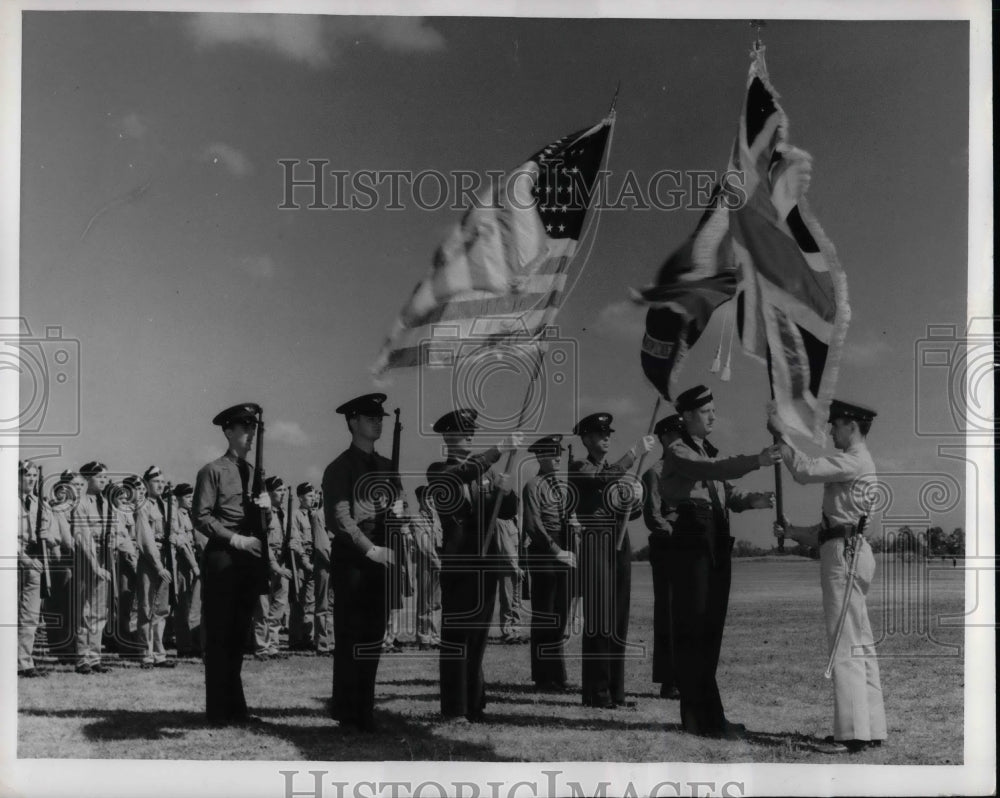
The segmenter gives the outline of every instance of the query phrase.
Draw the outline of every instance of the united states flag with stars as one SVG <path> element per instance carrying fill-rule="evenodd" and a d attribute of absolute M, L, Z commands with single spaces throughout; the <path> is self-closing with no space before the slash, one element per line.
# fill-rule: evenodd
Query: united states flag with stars
<path fill-rule="evenodd" d="M 455 357 L 481 353 L 507 342 L 536 338 L 553 322 L 567 284 L 569 270 L 599 186 L 598 176 L 614 121 L 613 114 L 596 125 L 564 137 L 541 149 L 521 166 L 477 196 L 477 202 L 452 229 L 434 255 L 430 271 L 417 286 L 390 331 L 372 371 L 377 376 L 392 368 L 425 365 L 454 366 Z"/>

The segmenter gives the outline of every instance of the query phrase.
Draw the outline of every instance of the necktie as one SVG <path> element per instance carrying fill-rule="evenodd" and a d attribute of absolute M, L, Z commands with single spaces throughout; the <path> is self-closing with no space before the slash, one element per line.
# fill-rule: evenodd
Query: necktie
<path fill-rule="evenodd" d="M 236 461 L 241 480 L 243 502 L 246 504 L 249 502 L 249 466 L 245 460 L 240 459 Z"/>

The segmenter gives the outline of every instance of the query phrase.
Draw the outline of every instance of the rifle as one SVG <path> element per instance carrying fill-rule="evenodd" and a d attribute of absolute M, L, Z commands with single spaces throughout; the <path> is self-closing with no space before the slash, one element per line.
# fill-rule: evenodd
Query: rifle
<path fill-rule="evenodd" d="M 161 555 L 164 565 L 170 573 L 171 581 L 168 587 L 168 604 L 170 608 L 175 608 L 177 603 L 177 595 L 178 573 L 177 564 L 172 544 L 173 540 L 172 489 L 172 485 L 168 482 L 164 488 L 165 516 L 165 533 Z"/>
<path fill-rule="evenodd" d="M 250 520 L 249 529 L 251 535 L 259 540 L 261 547 L 258 569 L 256 577 L 258 595 L 268 594 L 270 585 L 270 551 L 268 541 L 268 534 L 271 518 L 271 509 L 258 506 L 255 502 L 250 508 L 249 516 Z M 257 407 L 257 425 L 255 431 L 256 436 L 254 473 L 251 494 L 252 501 L 260 498 L 265 492 L 265 477 L 263 459 L 264 431 L 263 408 Z"/>
<path fill-rule="evenodd" d="M 112 625 L 117 623 L 118 595 L 117 570 L 115 564 L 115 552 L 112 545 L 112 523 L 114 508 L 112 498 L 114 494 L 111 481 L 104 492 L 106 514 L 104 519 L 104 530 L 103 539 L 104 559 L 103 566 L 109 574 L 108 600 L 109 604 L 108 611 L 108 628 L 116 628 Z"/>
<path fill-rule="evenodd" d="M 293 601 L 297 599 L 301 589 L 300 579 L 294 553 L 290 550 L 290 542 L 292 511 L 292 501 L 291 490 L 288 490 L 285 517 L 285 526 L 283 538 L 283 547 L 282 554 L 284 559 L 290 564 L 290 568 L 292 575 L 290 597 Z"/>
<path fill-rule="evenodd" d="M 51 584 L 51 578 L 49 570 L 48 556 L 45 543 L 41 536 L 41 529 L 43 517 L 43 492 L 42 488 L 43 482 L 43 468 L 38 465 L 37 501 L 35 525 L 35 535 L 37 544 L 41 553 L 42 568 L 40 584 L 40 592 L 41 598 L 46 599 L 50 598 Z"/>
<path fill-rule="evenodd" d="M 401 532 L 402 521 L 398 519 L 390 520 L 387 516 L 387 542 L 395 558 L 391 576 L 393 593 L 398 599 L 398 604 L 405 593 L 403 585 L 409 582 L 407 564 Z M 391 456 L 392 472 L 398 476 L 399 470 L 402 426 L 400 419 L 400 408 L 395 408 L 394 413 L 395 417 Z"/>

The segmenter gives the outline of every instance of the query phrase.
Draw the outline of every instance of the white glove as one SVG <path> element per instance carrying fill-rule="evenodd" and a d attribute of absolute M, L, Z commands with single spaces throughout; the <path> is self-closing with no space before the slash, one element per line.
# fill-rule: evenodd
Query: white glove
<path fill-rule="evenodd" d="M 234 549 L 251 553 L 253 556 L 260 557 L 262 551 L 260 542 L 256 537 L 234 534 L 230 539 L 230 544 Z"/>
<path fill-rule="evenodd" d="M 263 509 L 270 509 L 272 506 L 270 496 L 268 493 L 264 493 L 253 501 L 257 506 Z"/>
<path fill-rule="evenodd" d="M 506 453 L 511 452 L 519 448 L 523 445 L 524 435 L 520 432 L 514 432 L 502 440 L 498 445 L 498 449 L 502 452 Z"/>
<path fill-rule="evenodd" d="M 571 568 L 576 568 L 576 559 L 575 554 L 571 551 L 562 550 L 555 555 L 558 562 Z"/>
<path fill-rule="evenodd" d="M 656 441 L 655 437 L 651 435 L 647 435 L 642 437 L 637 446 L 637 450 L 641 456 L 642 453 L 648 453 L 652 451 L 655 445 Z"/>
<path fill-rule="evenodd" d="M 387 566 L 391 565 L 395 563 L 395 555 L 390 549 L 380 546 L 374 546 L 366 552 L 366 557 L 374 562 Z"/>

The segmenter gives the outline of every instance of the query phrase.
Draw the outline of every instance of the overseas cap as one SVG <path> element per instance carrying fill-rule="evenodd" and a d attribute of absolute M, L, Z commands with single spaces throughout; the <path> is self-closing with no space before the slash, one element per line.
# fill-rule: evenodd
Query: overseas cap
<path fill-rule="evenodd" d="M 282 488 L 285 484 L 281 478 L 277 476 L 272 476 L 265 479 L 265 489 L 269 492 L 273 492 Z"/>
<path fill-rule="evenodd" d="M 683 392 L 678 396 L 675 405 L 677 412 L 681 413 L 697 409 L 713 401 L 714 398 L 710 390 L 705 385 L 698 385 Z"/>
<path fill-rule="evenodd" d="M 187 483 L 180 483 L 175 487 L 173 492 L 175 496 L 179 498 L 193 494 L 194 490 L 191 484 Z"/>
<path fill-rule="evenodd" d="M 314 490 L 314 486 L 309 482 L 303 482 L 298 485 L 296 489 L 296 494 L 301 497 L 310 492 Z"/>

